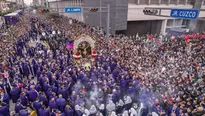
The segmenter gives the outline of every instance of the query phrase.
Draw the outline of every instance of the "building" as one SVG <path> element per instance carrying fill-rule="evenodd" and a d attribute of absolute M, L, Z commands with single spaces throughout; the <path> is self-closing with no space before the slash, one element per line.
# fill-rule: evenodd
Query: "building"
<path fill-rule="evenodd" d="M 143 11 L 145 7 L 163 8 L 167 8 L 192 9 L 192 8 L 197 9 L 204 9 L 204 0 L 129 0 L 128 9 L 128 17 L 127 34 L 130 35 L 134 35 L 137 33 L 141 34 L 141 35 L 149 33 L 153 34 L 157 33 L 161 33 L 164 34 L 170 30 L 168 29 L 175 28 L 189 28 L 198 32 L 203 31 L 205 30 L 204 26 L 205 24 L 203 20 L 203 17 L 205 17 L 205 12 L 200 12 L 200 14 L 198 20 L 177 19 L 170 17 L 164 17 L 156 16 L 144 15 Z M 169 16 L 170 14 L 170 10 L 162 10 L 162 14 L 165 15 Z"/>
<path fill-rule="evenodd" d="M 16 3 L 19 8 L 25 7 L 24 6 L 24 0 L 16 0 Z"/>
<path fill-rule="evenodd" d="M 110 4 L 110 31 L 114 33 L 118 31 L 125 31 L 127 28 L 127 12 L 128 4 L 127 0 L 64 0 L 60 1 L 60 0 L 58 2 L 55 0 L 48 0 L 50 9 L 51 8 L 57 8 L 58 6 L 60 14 L 77 19 L 93 26 L 100 26 L 104 27 L 104 31 L 106 29 L 107 25 L 107 12 L 104 12 L 100 13 L 100 6 L 106 8 L 102 8 L 103 11 L 107 11 L 107 4 Z M 68 7 L 84 7 L 84 12 L 82 13 L 65 13 L 65 8 L 67 8 Z M 90 12 L 90 8 L 98 8 L 98 11 L 96 12 Z"/>
<path fill-rule="evenodd" d="M 40 5 L 46 7 L 47 5 L 47 0 L 41 0 L 40 3 Z"/>
<path fill-rule="evenodd" d="M 8 7 L 11 9 L 18 9 L 24 7 L 24 0 L 6 0 L 8 4 Z"/>
<path fill-rule="evenodd" d="M 125 33 L 128 35 L 133 35 L 137 34 L 143 35 L 148 33 L 151 34 L 161 33 L 164 34 L 172 28 L 189 28 L 198 32 L 201 32 L 205 30 L 205 23 L 203 23 L 205 18 L 205 11 L 200 12 L 198 20 L 177 19 L 170 17 L 166 17 L 146 15 L 142 12 L 146 7 L 161 8 L 167 8 L 192 9 L 192 8 L 201 10 L 205 8 L 205 4 L 204 0 L 48 0 L 48 5 L 50 8 L 59 9 L 59 13 L 63 15 L 77 19 L 94 26 L 102 26 L 106 31 L 107 23 L 107 4 L 110 4 L 110 29 L 112 33 Z M 65 7 L 84 7 L 84 13 L 65 13 Z M 98 8 L 102 7 L 102 11 L 106 12 L 99 12 L 100 10 L 99 8 L 97 12 L 89 12 L 89 8 Z M 171 10 L 162 10 L 162 14 L 169 16 Z"/>
<path fill-rule="evenodd" d="M 40 2 L 40 0 L 33 0 L 33 5 L 39 5 L 37 6 L 41 5 Z"/>
<path fill-rule="evenodd" d="M 9 2 L 8 2 L 5 0 L 0 0 L 0 11 L 4 11 L 3 12 L 7 10 L 9 10 Z"/>

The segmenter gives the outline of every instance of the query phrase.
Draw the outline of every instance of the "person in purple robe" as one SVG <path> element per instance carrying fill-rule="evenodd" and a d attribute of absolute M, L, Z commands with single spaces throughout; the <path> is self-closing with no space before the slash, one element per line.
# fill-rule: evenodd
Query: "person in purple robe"
<path fill-rule="evenodd" d="M 12 88 L 10 92 L 11 98 L 14 104 L 15 103 L 16 103 L 20 95 L 20 91 L 21 92 L 20 88 L 16 86 L 15 88 L 14 86 L 13 90 Z"/>
<path fill-rule="evenodd" d="M 49 88 L 48 91 L 45 92 L 46 94 L 47 99 L 50 99 L 50 96 L 52 96 L 52 92 L 53 93 L 51 88 Z"/>
<path fill-rule="evenodd" d="M 48 104 L 48 100 L 45 94 L 43 93 L 45 92 L 39 92 L 39 100 L 41 103 L 42 101 L 44 105 L 47 106 Z"/>
<path fill-rule="evenodd" d="M 43 90 L 46 91 L 47 91 L 50 86 L 47 80 L 46 80 L 43 85 Z"/>
<path fill-rule="evenodd" d="M 41 87 L 39 82 L 37 82 L 36 86 L 35 84 L 35 88 L 38 92 L 42 91 L 42 87 Z"/>
<path fill-rule="evenodd" d="M 39 109 L 39 115 L 37 116 L 49 116 L 49 111 L 45 106 L 41 106 L 43 107 Z"/>
<path fill-rule="evenodd" d="M 33 107 L 36 111 L 37 113 L 37 115 L 39 115 L 39 110 L 42 106 L 41 101 L 40 103 L 39 98 L 37 98 L 35 102 L 34 100 Z"/>
<path fill-rule="evenodd" d="M 0 101 L 0 114 L 2 114 L 4 116 L 9 116 L 9 106 L 5 103 Z"/>
<path fill-rule="evenodd" d="M 10 99 L 8 94 L 6 93 L 3 92 L 5 91 L 1 91 L 0 98 L 3 102 L 9 105 L 9 101 Z"/>
<path fill-rule="evenodd" d="M 52 83 L 52 85 L 50 87 L 52 91 L 53 92 L 57 93 L 58 89 L 55 85 L 55 83 Z"/>
<path fill-rule="evenodd" d="M 28 96 L 27 98 L 25 91 L 24 93 L 23 91 L 20 97 L 22 106 L 23 105 L 24 106 L 28 106 L 29 102 Z"/>
<path fill-rule="evenodd" d="M 19 111 L 20 116 L 29 116 L 30 115 L 28 111 L 24 109 L 23 109 Z"/>
<path fill-rule="evenodd" d="M 133 96 L 134 94 L 135 89 L 134 88 L 131 84 L 128 88 L 127 93 L 128 95 Z"/>
<path fill-rule="evenodd" d="M 22 68 L 23 68 L 24 76 L 28 77 L 30 73 L 30 71 L 29 67 L 27 63 L 23 63 Z"/>
<path fill-rule="evenodd" d="M 67 87 L 71 84 L 68 84 L 68 86 L 64 86 L 64 90 L 62 91 L 64 91 L 62 95 L 65 100 L 69 99 L 68 98 L 69 92 L 69 88 Z"/>
<path fill-rule="evenodd" d="M 53 109 L 57 109 L 58 108 L 57 104 L 55 100 L 55 98 L 53 98 L 49 101 L 49 105 L 50 111 L 53 111 Z"/>
<path fill-rule="evenodd" d="M 65 112 L 64 111 L 66 105 L 66 101 L 62 96 L 60 93 L 59 98 L 56 99 L 56 101 L 58 108 L 61 112 Z"/>
<path fill-rule="evenodd" d="M 57 92 L 59 96 L 61 93 L 61 96 L 64 92 L 64 87 L 62 86 L 58 88 L 58 92 Z"/>
<path fill-rule="evenodd" d="M 23 52 L 22 51 L 23 49 L 20 45 L 19 47 L 18 45 L 17 50 L 18 55 L 23 57 Z"/>
<path fill-rule="evenodd" d="M 74 116 L 74 112 L 72 108 L 68 105 L 66 105 L 65 110 L 65 116 Z"/>
<path fill-rule="evenodd" d="M 31 88 L 29 92 L 29 100 L 32 102 L 34 102 L 38 96 L 38 92 L 34 89 L 34 86 L 31 86 Z"/>
<path fill-rule="evenodd" d="M 22 105 L 19 99 L 15 105 L 15 113 L 19 113 L 19 111 L 25 108 L 23 105 L 23 103 Z"/>

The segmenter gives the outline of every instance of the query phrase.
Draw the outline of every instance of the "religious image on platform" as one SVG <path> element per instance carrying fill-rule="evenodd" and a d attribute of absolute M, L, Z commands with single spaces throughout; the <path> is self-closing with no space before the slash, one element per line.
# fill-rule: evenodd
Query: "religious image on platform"
<path fill-rule="evenodd" d="M 0 116 L 205 116 L 205 19 L 205 0 L 17 0 L 19 1 L 0 0 Z"/>

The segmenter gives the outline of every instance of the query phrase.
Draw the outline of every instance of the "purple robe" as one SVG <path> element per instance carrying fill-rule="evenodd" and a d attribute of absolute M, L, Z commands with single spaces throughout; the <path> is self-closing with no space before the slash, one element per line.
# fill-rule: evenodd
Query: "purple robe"
<path fill-rule="evenodd" d="M 9 116 L 9 109 L 7 105 L 3 106 L 1 106 L 0 109 L 0 114 L 2 114 L 4 116 Z"/>
<path fill-rule="evenodd" d="M 21 90 L 17 87 L 13 88 L 10 92 L 11 98 L 14 104 L 15 103 L 16 103 L 20 95 Z"/>
<path fill-rule="evenodd" d="M 33 106 L 35 109 L 38 115 L 39 115 L 39 110 L 42 106 L 42 105 L 39 101 L 35 101 L 33 104 Z"/>
<path fill-rule="evenodd" d="M 56 101 L 58 108 L 61 112 L 65 112 L 64 111 L 66 104 L 66 100 L 63 98 L 58 98 Z"/>
<path fill-rule="evenodd" d="M 23 96 L 23 95 L 19 98 L 21 99 L 21 103 L 23 106 L 27 106 L 29 102 L 27 96 Z"/>
<path fill-rule="evenodd" d="M 41 109 L 43 108 L 39 109 L 39 116 L 49 116 L 49 111 L 45 109 Z"/>
<path fill-rule="evenodd" d="M 65 111 L 65 116 L 74 116 L 74 113 L 72 109 L 70 108 L 66 108 Z"/>
<path fill-rule="evenodd" d="M 30 101 L 34 102 L 38 96 L 38 94 L 36 90 L 31 89 L 29 92 L 29 97 Z"/>
<path fill-rule="evenodd" d="M 25 110 L 23 109 L 19 111 L 20 116 L 29 116 L 30 114 Z"/>
<path fill-rule="evenodd" d="M 17 103 L 16 102 L 15 108 L 15 112 L 18 113 L 19 113 L 20 110 L 24 109 L 22 105 L 23 104 Z"/>
<path fill-rule="evenodd" d="M 51 101 L 50 99 L 49 104 L 50 111 L 54 110 L 52 109 L 57 109 L 58 107 L 56 102 L 55 101 Z"/>

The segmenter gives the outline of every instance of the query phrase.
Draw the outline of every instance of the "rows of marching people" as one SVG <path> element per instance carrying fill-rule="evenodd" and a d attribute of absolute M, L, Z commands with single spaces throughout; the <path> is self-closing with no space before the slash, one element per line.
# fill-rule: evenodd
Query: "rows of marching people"
<path fill-rule="evenodd" d="M 34 21 L 33 16 L 25 15 L 20 23 L 16 33 L 18 40 L 13 46 L 11 45 L 9 49 L 14 51 L 5 54 L 1 52 L 4 56 L 4 63 L 1 67 L 2 76 L 1 81 L 1 100 L 0 114 L 4 116 L 9 116 L 9 98 L 15 105 L 15 114 L 10 115 L 29 116 L 28 108 L 35 110 L 39 116 L 48 115 L 57 116 L 55 115 L 76 116 L 105 116 L 109 115 L 114 116 L 118 115 L 129 116 L 145 116 L 149 114 L 153 115 L 170 116 L 200 116 L 204 115 L 204 101 L 205 97 L 204 90 L 204 45 L 205 39 L 203 34 L 186 35 L 180 38 L 172 38 L 172 40 L 160 46 L 157 45 L 158 38 L 149 37 L 145 41 L 136 43 L 136 39 L 130 39 L 125 36 L 117 36 L 110 37 L 109 47 L 104 47 L 107 45 L 104 36 L 93 28 L 75 20 L 72 24 L 68 23 L 69 19 L 64 17 L 58 19 L 58 23 L 45 16 L 38 16 Z M 75 67 L 70 51 L 64 46 L 68 40 L 73 40 L 81 34 L 87 34 L 96 39 L 96 49 L 100 55 L 96 60 L 96 64 L 92 67 L 90 71 L 86 71 L 83 67 Z M 45 40 L 51 43 L 50 49 L 41 43 Z M 35 47 L 28 45 L 32 40 L 37 42 Z M 54 29 L 57 33 L 52 33 Z M 40 42 L 38 38 L 42 38 Z M 5 72 L 8 72 L 7 77 Z"/>
<path fill-rule="evenodd" d="M 25 116 L 29 115 L 28 109 L 32 109 L 36 111 L 39 116 L 48 115 L 64 115 L 68 116 L 73 115 L 105 115 L 116 114 L 115 110 L 118 109 L 118 113 L 122 113 L 123 106 L 126 110 L 130 109 L 132 100 L 130 97 L 134 93 L 132 88 L 130 88 L 130 96 L 121 96 L 129 92 L 125 91 L 131 78 L 128 75 L 126 70 L 120 67 L 112 57 L 99 57 L 97 60 L 96 66 L 93 67 L 90 72 L 85 71 L 84 68 L 77 68 L 72 65 L 72 58 L 66 49 L 53 47 L 53 52 L 39 42 L 35 47 L 29 45 L 30 41 L 36 41 L 40 32 L 48 35 L 51 28 L 50 26 L 40 21 L 30 20 L 23 20 L 30 25 L 23 25 L 27 26 L 31 25 L 30 31 L 21 34 L 24 29 L 19 31 L 20 35 L 15 45 L 10 48 L 15 51 L 7 56 L 1 67 L 2 71 L 1 76 L 4 78 L 1 78 L 1 103 L 0 114 L 4 116 L 9 115 L 9 110 L 10 106 L 9 101 L 10 98 L 15 105 L 15 113 L 10 115 L 16 115 Z M 81 23 L 76 22 L 71 26 L 76 30 L 83 27 Z M 53 36 L 46 37 L 42 36 L 39 38 L 51 39 L 56 38 Z M 122 81 L 117 78 L 118 73 L 122 71 L 125 73 L 120 74 Z M 28 19 L 30 19 L 30 16 L 26 15 Z M 29 27 L 21 27 L 25 29 Z M 39 30 L 43 27 L 43 31 Z M 114 105 L 117 103 L 119 104 L 118 106 Z M 135 108 L 137 108 L 137 104 L 135 104 Z M 119 90 L 123 91 L 121 94 Z M 134 108 L 131 109 L 136 112 Z"/>

